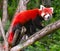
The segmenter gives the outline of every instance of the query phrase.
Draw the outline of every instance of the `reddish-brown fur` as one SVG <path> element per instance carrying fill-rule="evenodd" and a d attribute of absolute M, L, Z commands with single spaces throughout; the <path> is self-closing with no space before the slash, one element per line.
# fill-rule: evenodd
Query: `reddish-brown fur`
<path fill-rule="evenodd" d="M 16 24 L 21 23 L 19 24 L 23 25 L 30 20 L 34 20 L 38 14 L 39 15 L 41 16 L 42 11 L 43 12 L 47 13 L 52 14 L 52 11 L 48 8 L 46 8 L 42 10 L 38 9 L 28 10 L 18 13 L 14 18 L 11 25 L 13 28 Z M 8 42 L 11 44 L 13 40 L 14 33 L 12 32 L 13 31 L 9 32 Z"/>

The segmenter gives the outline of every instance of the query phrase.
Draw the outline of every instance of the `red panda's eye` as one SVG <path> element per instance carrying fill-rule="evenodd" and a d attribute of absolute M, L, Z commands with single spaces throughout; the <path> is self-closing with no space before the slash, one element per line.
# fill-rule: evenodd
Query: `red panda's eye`
<path fill-rule="evenodd" d="M 49 15 L 47 19 L 51 18 L 50 17 Z"/>

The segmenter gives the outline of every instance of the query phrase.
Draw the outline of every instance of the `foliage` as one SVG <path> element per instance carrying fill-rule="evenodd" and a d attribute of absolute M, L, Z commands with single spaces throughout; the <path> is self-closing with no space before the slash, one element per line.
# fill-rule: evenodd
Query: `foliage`
<path fill-rule="evenodd" d="M 31 46 L 31 45 L 23 50 L 28 51 L 60 51 L 60 30 L 56 30 L 58 31 L 53 31 L 55 32 L 51 33 L 51 35 L 49 35 L 36 42 Z M 48 22 L 44 21 L 43 22 L 45 26 L 60 19 L 60 0 L 51 0 L 51 5 L 54 9 L 54 11 L 53 18 L 49 21 Z M 19 0 L 8 0 L 8 11 L 9 19 L 6 24 L 5 31 L 7 31 L 10 24 L 12 18 L 14 14 L 18 4 Z M 30 1 L 27 6 L 28 10 L 29 9 L 37 8 L 38 6 L 38 9 L 41 3 L 41 1 L 39 0 L 30 0 Z M 2 9 L 0 9 L 1 10 L 0 13 L 0 17 L 2 17 Z M 0 39 L 1 41 L 1 37 Z"/>
<path fill-rule="evenodd" d="M 2 16 L 2 0 L 0 0 L 0 19 Z"/>
<path fill-rule="evenodd" d="M 40 0 L 30 0 L 30 1 L 27 6 L 28 9 L 31 9 L 36 8 L 40 6 Z"/>
<path fill-rule="evenodd" d="M 17 0 L 8 0 L 8 9 L 9 19 L 11 20 L 14 14 L 18 4 L 19 0 L 15 1 Z"/>

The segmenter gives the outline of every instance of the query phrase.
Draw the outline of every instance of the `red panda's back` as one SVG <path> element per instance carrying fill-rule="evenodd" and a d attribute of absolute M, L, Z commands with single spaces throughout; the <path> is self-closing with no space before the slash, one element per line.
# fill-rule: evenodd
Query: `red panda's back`
<path fill-rule="evenodd" d="M 38 10 L 39 9 L 35 9 L 33 10 L 29 10 L 18 13 L 14 18 L 12 22 L 12 26 L 13 25 L 19 24 L 17 23 L 23 24 L 27 22 L 32 19 L 33 19 L 37 16 Z"/>

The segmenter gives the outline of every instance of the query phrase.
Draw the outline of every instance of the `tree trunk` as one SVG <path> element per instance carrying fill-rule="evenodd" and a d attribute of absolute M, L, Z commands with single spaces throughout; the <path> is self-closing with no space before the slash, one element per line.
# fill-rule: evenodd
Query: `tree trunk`
<path fill-rule="evenodd" d="M 8 1 L 7 3 L 8 0 L 3 0 L 3 16 L 2 20 L 3 28 L 5 27 L 7 20 L 8 17 L 7 12 L 7 5 Z"/>

